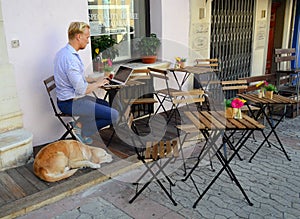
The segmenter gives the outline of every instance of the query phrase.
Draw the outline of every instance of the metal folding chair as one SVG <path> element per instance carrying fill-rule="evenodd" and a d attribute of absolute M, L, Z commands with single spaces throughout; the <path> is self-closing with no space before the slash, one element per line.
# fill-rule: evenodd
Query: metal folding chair
<path fill-rule="evenodd" d="M 66 139 L 68 135 L 70 135 L 72 139 L 76 140 L 76 138 L 74 134 L 72 132 L 73 126 L 69 124 L 70 120 L 75 122 L 75 124 L 77 120 L 74 116 L 62 113 L 58 108 L 54 99 L 56 99 L 55 90 L 56 86 L 53 74 L 52 76 L 43 81 L 47 91 L 54 114 L 59 120 L 62 124 L 65 127 L 66 131 L 59 139 L 60 140 Z"/>
<path fill-rule="evenodd" d="M 175 206 L 177 204 L 172 196 L 172 191 L 171 187 L 175 185 L 164 170 L 171 161 L 179 157 L 179 153 L 178 149 L 177 140 L 162 141 L 156 142 L 149 142 L 151 141 L 143 142 L 142 140 L 137 127 L 133 119 L 133 115 L 130 111 L 130 106 L 128 106 L 124 114 L 124 119 L 122 125 L 123 125 L 122 129 L 125 130 L 127 140 L 131 141 L 132 145 L 135 149 L 138 159 L 144 164 L 145 170 L 141 175 L 136 181 L 136 194 L 128 201 L 131 203 L 148 187 L 151 182 L 157 182 L 158 184 Z M 161 179 L 167 179 L 170 187 L 169 191 L 164 185 Z M 139 189 L 138 187 L 141 183 L 145 184 Z"/>
<path fill-rule="evenodd" d="M 277 82 L 276 83 L 279 94 L 281 94 L 285 96 L 295 97 L 297 101 L 297 114 L 298 116 L 299 108 L 299 95 L 300 89 L 299 91 L 300 85 L 300 69 L 296 67 L 298 67 L 297 58 L 295 54 L 296 52 L 295 48 L 288 48 L 282 49 L 275 49 L 275 63 L 277 64 L 276 68 L 276 78 Z M 292 63 L 293 62 L 297 63 L 295 64 L 296 68 L 293 68 Z"/>
<path fill-rule="evenodd" d="M 150 74 L 154 80 L 155 78 L 158 79 L 162 80 L 161 84 L 162 83 L 164 84 L 162 89 L 155 90 L 154 93 L 154 94 L 157 99 L 159 103 L 159 105 L 156 110 L 154 114 L 154 115 L 158 113 L 160 108 L 162 108 L 164 112 L 167 116 L 169 119 L 170 114 L 164 105 L 165 105 L 165 102 L 169 102 L 171 105 L 172 106 L 170 110 L 174 109 L 173 108 L 172 99 L 174 97 L 173 93 L 175 92 L 179 92 L 180 91 L 179 89 L 171 88 L 169 85 L 169 81 L 168 70 L 164 69 L 150 68 L 151 67 L 147 68 L 150 70 Z"/>

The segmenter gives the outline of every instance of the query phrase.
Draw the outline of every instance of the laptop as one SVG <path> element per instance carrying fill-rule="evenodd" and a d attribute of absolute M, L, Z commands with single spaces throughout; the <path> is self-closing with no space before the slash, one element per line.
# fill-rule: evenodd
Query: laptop
<path fill-rule="evenodd" d="M 125 85 L 128 80 L 130 76 L 133 71 L 134 70 L 130 67 L 124 65 L 120 65 L 118 69 L 114 75 L 115 76 L 111 79 L 107 79 L 111 82 L 109 84 L 102 86 L 106 88 L 109 87 L 124 85 Z"/>

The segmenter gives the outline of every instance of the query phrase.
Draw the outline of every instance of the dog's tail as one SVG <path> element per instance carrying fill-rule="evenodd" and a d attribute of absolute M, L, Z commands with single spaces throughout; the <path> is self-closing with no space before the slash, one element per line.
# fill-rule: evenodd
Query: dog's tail
<path fill-rule="evenodd" d="M 79 169 L 71 169 L 59 174 L 48 173 L 48 171 L 42 167 L 38 168 L 34 168 L 34 173 L 43 180 L 49 182 L 55 182 L 69 177 L 73 175 Z"/>

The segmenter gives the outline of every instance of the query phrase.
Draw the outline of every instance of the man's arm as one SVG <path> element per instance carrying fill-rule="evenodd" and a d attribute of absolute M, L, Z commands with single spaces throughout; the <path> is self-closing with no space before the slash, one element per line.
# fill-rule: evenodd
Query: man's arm
<path fill-rule="evenodd" d="M 99 79 L 94 82 L 95 83 L 88 84 L 85 94 L 89 94 L 95 90 L 109 83 L 110 82 L 106 79 Z"/>

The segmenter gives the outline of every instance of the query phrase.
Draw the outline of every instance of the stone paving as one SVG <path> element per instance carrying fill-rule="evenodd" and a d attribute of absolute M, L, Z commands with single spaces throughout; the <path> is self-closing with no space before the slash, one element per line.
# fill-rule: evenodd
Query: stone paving
<path fill-rule="evenodd" d="M 231 167 L 245 190 L 253 205 L 249 205 L 238 188 L 224 172 L 199 203 L 196 208 L 191 207 L 198 196 L 194 185 L 190 179 L 184 182 L 181 181 L 183 172 L 181 168 L 170 175 L 177 185 L 172 188 L 174 198 L 179 205 L 174 206 L 156 183 L 151 183 L 147 189 L 131 204 L 127 202 L 135 194 L 135 186 L 129 183 L 139 170 L 134 170 L 116 178 L 107 181 L 82 192 L 27 214 L 19 218 L 85 218 L 167 218 L 214 218 L 218 219 L 227 218 L 285 218 L 289 219 L 300 218 L 300 121 L 300 117 L 292 119 L 286 119 L 278 128 L 277 132 L 282 140 L 289 155 L 292 160 L 288 161 L 282 152 L 273 147 L 264 146 L 258 153 L 251 163 L 247 162 L 252 154 L 244 147 L 239 153 L 243 158 L 242 162 L 236 158 L 231 162 Z M 211 170 L 206 161 L 194 172 L 193 176 L 200 190 L 204 188 L 216 173 Z M 249 139 L 246 146 L 253 149 L 262 141 L 259 132 L 256 136 L 256 141 Z M 213 157 L 213 166 L 217 170 L 221 167 L 217 160 Z M 192 166 L 196 159 L 187 159 L 188 166 Z"/>

